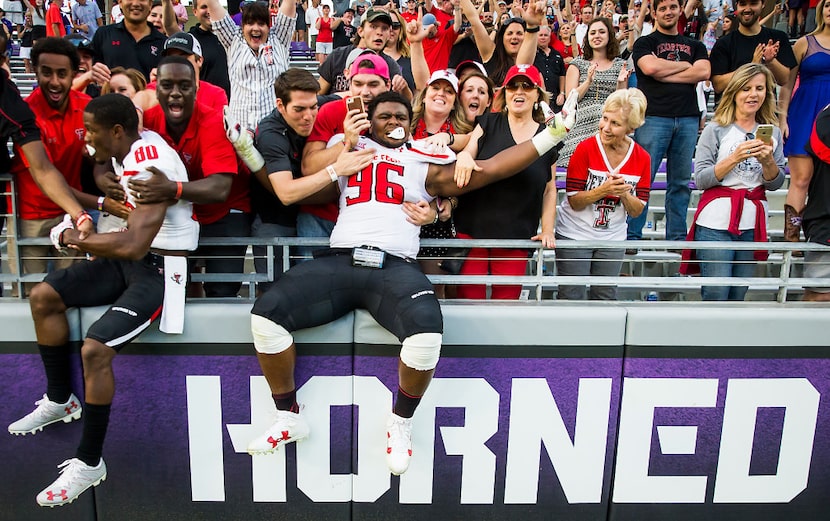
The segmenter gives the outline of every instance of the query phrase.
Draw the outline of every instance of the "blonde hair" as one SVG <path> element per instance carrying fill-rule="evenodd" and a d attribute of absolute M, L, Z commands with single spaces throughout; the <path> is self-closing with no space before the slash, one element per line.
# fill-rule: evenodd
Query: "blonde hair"
<path fill-rule="evenodd" d="M 465 119 L 465 112 L 461 104 L 459 93 L 456 93 L 454 104 L 452 109 L 446 119 L 451 123 L 456 134 L 466 134 L 472 131 L 472 124 Z M 425 97 L 430 86 L 429 84 L 417 93 L 412 103 L 413 115 L 411 125 L 412 132 L 416 127 L 417 122 L 425 118 Z"/>
<path fill-rule="evenodd" d="M 823 31 L 826 25 L 824 19 L 823 11 L 826 4 L 827 0 L 821 0 L 818 4 L 816 8 L 816 29 L 809 34 L 815 35 Z"/>
<path fill-rule="evenodd" d="M 110 76 L 112 77 L 120 74 L 126 76 L 130 81 L 136 92 L 143 91 L 146 87 L 146 80 L 143 73 L 133 68 L 126 68 L 119 66 L 113 68 L 110 72 Z M 113 92 L 112 88 L 108 80 L 101 88 L 101 94 L 108 94 Z"/>
<path fill-rule="evenodd" d="M 638 129 L 644 122 L 647 105 L 647 101 L 643 92 L 636 88 L 628 88 L 614 91 L 606 100 L 603 106 L 602 112 L 611 112 L 619 110 L 625 116 L 626 122 L 630 130 Z"/>
<path fill-rule="evenodd" d="M 774 78 L 771 72 L 765 65 L 750 63 L 738 68 L 727 85 L 713 117 L 713 121 L 722 126 L 730 125 L 735 121 L 736 115 L 735 99 L 737 95 L 751 79 L 760 74 L 764 76 L 766 93 L 764 101 L 755 115 L 756 122 L 763 124 L 778 124 L 776 104 L 776 86 Z"/>
<path fill-rule="evenodd" d="M 400 13 L 396 12 L 390 14 L 391 16 L 396 18 L 401 27 L 398 32 L 398 36 L 396 44 L 396 49 L 402 56 L 407 58 L 411 57 L 410 45 L 407 39 L 406 32 L 406 21 Z"/>

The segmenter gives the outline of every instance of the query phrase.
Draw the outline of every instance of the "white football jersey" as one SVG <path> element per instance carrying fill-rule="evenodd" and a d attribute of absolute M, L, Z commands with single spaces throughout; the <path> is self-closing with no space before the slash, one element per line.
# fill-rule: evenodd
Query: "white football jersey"
<path fill-rule="evenodd" d="M 170 180 L 188 182 L 187 170 L 178 155 L 159 135 L 151 131 L 145 131 L 140 134 L 140 139 L 134 142 L 129 152 L 120 165 L 113 157 L 114 172 L 120 177 L 120 182 L 127 196 L 127 205 L 134 209 L 137 205 L 127 186 L 130 179 L 146 180 L 152 175 L 147 168 L 153 166 L 166 174 Z M 195 218 L 192 205 L 189 201 L 180 200 L 167 208 L 165 218 L 160 229 L 151 244 L 154 249 L 194 251 L 198 246 L 199 226 Z"/>
<path fill-rule="evenodd" d="M 455 162 L 455 154 L 448 149 L 440 154 L 434 154 L 411 141 L 400 148 L 387 148 L 366 137 L 360 137 L 356 149 L 372 148 L 376 150 L 373 162 L 362 171 L 351 176 L 338 178 L 340 193 L 338 219 L 331 236 L 331 248 L 350 248 L 363 245 L 375 246 L 397 256 L 413 258 L 418 255 L 420 227 L 408 222 L 402 208 L 403 202 L 431 201 L 434 197 L 428 193 L 425 186 L 430 163 L 447 164 Z M 339 143 L 344 136 L 336 135 L 328 143 Z"/>

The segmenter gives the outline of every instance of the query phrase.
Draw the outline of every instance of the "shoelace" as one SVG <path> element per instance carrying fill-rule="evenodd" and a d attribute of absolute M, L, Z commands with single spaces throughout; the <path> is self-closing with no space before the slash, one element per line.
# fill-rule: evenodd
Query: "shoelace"
<path fill-rule="evenodd" d="M 394 452 L 409 450 L 411 443 L 411 431 L 407 427 L 407 422 L 402 420 L 393 420 L 393 422 L 389 428 L 389 443 Z"/>
<path fill-rule="evenodd" d="M 63 461 L 58 467 L 60 470 L 60 478 L 55 482 L 56 486 L 59 482 L 61 485 L 73 483 L 78 480 L 82 472 L 81 463 L 78 459 L 73 458 Z"/>

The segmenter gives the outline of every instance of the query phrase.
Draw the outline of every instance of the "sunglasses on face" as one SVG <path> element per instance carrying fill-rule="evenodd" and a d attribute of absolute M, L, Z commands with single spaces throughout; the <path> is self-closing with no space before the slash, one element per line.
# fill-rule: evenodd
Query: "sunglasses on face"
<path fill-rule="evenodd" d="M 509 91 L 515 91 L 520 89 L 524 91 L 531 91 L 535 89 L 535 85 L 528 82 L 522 81 L 515 82 L 510 82 L 505 88 Z"/>
<path fill-rule="evenodd" d="M 402 27 L 400 23 L 392 23 L 391 28 L 394 29 L 400 29 Z"/>

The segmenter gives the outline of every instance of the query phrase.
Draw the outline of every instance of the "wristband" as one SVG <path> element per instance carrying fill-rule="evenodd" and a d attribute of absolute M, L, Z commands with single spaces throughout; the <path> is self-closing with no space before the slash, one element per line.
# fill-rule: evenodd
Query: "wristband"
<path fill-rule="evenodd" d="M 176 192 L 174 196 L 174 199 L 178 200 L 181 198 L 183 189 L 183 182 L 179 181 L 176 182 L 177 187 Z"/>
<path fill-rule="evenodd" d="M 336 171 L 333 166 L 334 165 L 329 165 L 325 168 L 328 173 L 332 182 L 337 182 L 338 176 Z"/>
<path fill-rule="evenodd" d="M 98 211 L 102 211 L 104 210 L 103 206 L 104 207 L 105 196 L 100 196 L 97 201 L 97 205 Z"/>
<path fill-rule="evenodd" d="M 538 26 L 534 27 L 528 27 L 525 29 L 525 33 L 537 33 L 540 31 L 540 27 L 542 26 Z"/>
<path fill-rule="evenodd" d="M 88 221 L 92 221 L 92 219 L 90 215 L 84 210 L 85 211 L 82 211 L 76 216 L 75 221 L 75 226 L 79 228 L 84 222 Z"/>
<path fill-rule="evenodd" d="M 449 141 L 448 146 L 452 146 L 454 144 L 455 140 L 454 135 L 452 132 L 448 132 L 449 136 Z"/>

